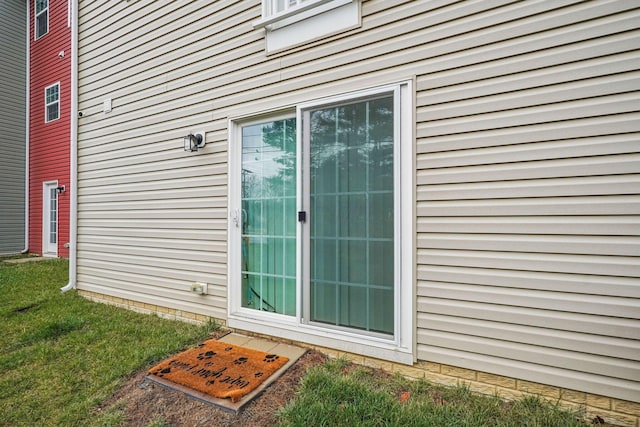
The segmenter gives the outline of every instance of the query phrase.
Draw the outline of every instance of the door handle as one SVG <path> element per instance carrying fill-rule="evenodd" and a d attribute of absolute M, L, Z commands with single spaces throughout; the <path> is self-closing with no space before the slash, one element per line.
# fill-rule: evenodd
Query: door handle
<path fill-rule="evenodd" d="M 231 213 L 231 217 L 236 227 L 239 227 L 239 209 L 233 209 Z"/>

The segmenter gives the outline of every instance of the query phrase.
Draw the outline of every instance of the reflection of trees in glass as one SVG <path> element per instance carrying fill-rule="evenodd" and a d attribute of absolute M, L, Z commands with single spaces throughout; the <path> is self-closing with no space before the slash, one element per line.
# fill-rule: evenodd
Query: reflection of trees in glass
<path fill-rule="evenodd" d="M 257 198 L 282 197 L 291 188 L 295 189 L 296 147 L 296 119 L 291 119 L 250 126 L 248 132 L 255 132 L 250 139 L 245 136 L 243 145 L 242 198 Z"/>
<path fill-rule="evenodd" d="M 265 187 L 268 188 L 268 194 L 279 195 L 283 195 L 288 197 L 295 196 L 296 180 L 296 119 L 289 119 L 287 120 L 273 122 L 263 128 L 263 139 L 264 146 L 272 147 L 275 151 L 279 151 L 279 156 L 273 158 L 273 162 L 278 163 L 277 174 L 274 176 L 269 176 L 265 177 Z"/>
<path fill-rule="evenodd" d="M 296 119 L 290 119 L 243 127 L 242 170 L 243 229 L 247 227 L 247 219 L 251 219 L 252 225 L 259 227 L 269 220 L 273 221 L 274 212 L 267 210 L 263 203 L 251 203 L 255 201 L 282 200 L 295 197 L 296 181 Z M 282 218 L 282 212 L 278 212 L 276 218 Z M 265 217 L 271 215 L 270 219 Z"/>
<path fill-rule="evenodd" d="M 312 111 L 310 124 L 311 150 L 310 171 L 312 200 L 325 195 L 349 194 L 353 196 L 360 194 L 364 197 L 380 200 L 383 193 L 393 193 L 393 131 L 394 127 L 393 116 L 393 96 L 341 106 Z M 384 225 L 392 225 L 394 210 L 390 209 L 378 216 L 378 220 L 385 218 Z M 322 212 L 314 212 L 315 215 L 322 215 Z"/>
<path fill-rule="evenodd" d="M 242 127 L 242 278 L 243 306 L 263 310 L 295 315 L 295 266 L 292 272 L 290 259 L 295 259 L 295 241 L 290 245 L 289 229 L 295 229 L 295 217 L 296 131 L 295 118 Z"/>
<path fill-rule="evenodd" d="M 384 333 L 393 333 L 394 235 L 393 167 L 394 129 L 393 95 L 363 101 L 310 111 L 310 163 L 311 233 L 310 237 L 311 301 L 311 320 Z"/>
<path fill-rule="evenodd" d="M 337 177 L 343 184 L 342 188 L 335 188 L 336 182 L 312 183 L 312 193 L 334 192 L 338 190 L 344 191 L 389 190 L 393 188 L 393 97 L 387 97 L 348 105 L 316 110 L 311 113 L 311 175 L 318 168 L 336 168 Z M 365 168 L 376 171 L 376 177 L 370 182 L 371 188 L 364 188 L 365 183 L 357 177 Z M 355 171 L 355 174 L 350 174 L 349 171 Z"/>

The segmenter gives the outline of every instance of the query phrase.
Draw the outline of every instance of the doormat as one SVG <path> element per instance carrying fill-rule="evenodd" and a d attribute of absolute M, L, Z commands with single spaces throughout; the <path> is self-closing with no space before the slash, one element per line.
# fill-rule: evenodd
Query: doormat
<path fill-rule="evenodd" d="M 208 340 L 194 348 L 183 352 L 164 361 L 149 370 L 150 376 L 175 383 L 211 396 L 236 402 L 256 388 L 271 375 L 288 362 L 287 357 L 246 348 L 215 340 Z"/>

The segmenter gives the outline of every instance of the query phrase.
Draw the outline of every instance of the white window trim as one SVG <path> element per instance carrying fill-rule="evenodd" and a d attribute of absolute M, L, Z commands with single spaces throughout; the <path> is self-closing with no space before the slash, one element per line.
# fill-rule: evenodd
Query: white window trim
<path fill-rule="evenodd" d="M 36 0 L 33 0 L 34 14 L 34 40 L 37 40 L 48 34 L 49 30 L 49 20 L 50 16 L 49 11 L 49 0 L 47 0 L 47 7 L 40 11 L 41 12 L 36 12 Z M 45 12 L 46 11 L 47 13 L 47 29 L 45 33 L 38 36 L 37 33 L 37 16 Z"/>
<path fill-rule="evenodd" d="M 306 323 L 302 317 L 302 278 L 300 248 L 303 229 L 298 226 L 297 247 L 298 302 L 296 317 L 258 311 L 241 307 L 239 286 L 232 282 L 239 277 L 241 254 L 240 242 L 233 227 L 238 214 L 236 205 L 239 200 L 241 182 L 237 177 L 241 168 L 241 128 L 246 125 L 292 117 L 292 113 L 273 112 L 233 118 L 229 120 L 229 181 L 228 276 L 229 280 L 228 297 L 228 326 L 307 343 L 405 364 L 413 364 L 416 360 L 414 331 L 415 327 L 415 274 L 414 233 L 415 227 L 413 179 L 414 164 L 413 133 L 413 89 L 411 80 L 398 83 L 303 103 L 296 106 L 296 113 L 298 133 L 298 144 L 301 144 L 301 115 L 303 110 L 324 105 L 351 101 L 384 93 L 396 92 L 395 105 L 400 110 L 398 128 L 397 160 L 394 169 L 399 182 L 396 193 L 396 206 L 400 207 L 400 217 L 396 224 L 396 231 L 401 237 L 396 250 L 401 252 L 396 274 L 400 275 L 400 285 L 397 289 L 395 313 L 395 337 L 391 339 L 369 336 L 352 331 L 339 330 Z M 298 193 L 302 185 L 302 177 L 298 176 Z M 298 149 L 299 162 L 301 154 Z"/>
<path fill-rule="evenodd" d="M 293 23 L 344 5 L 352 2 L 355 0 L 310 0 L 299 6 L 277 13 L 269 13 L 269 0 L 262 0 L 262 18 L 252 24 L 254 28 L 263 28 L 279 22 L 285 25 Z"/>
<path fill-rule="evenodd" d="M 326 37 L 361 26 L 360 0 L 318 0 L 309 2 L 271 16 L 265 16 L 261 19 L 253 23 L 254 29 L 265 28 L 266 53 L 276 52 Z"/>
<path fill-rule="evenodd" d="M 45 123 L 49 123 L 60 119 L 61 113 L 61 103 L 60 82 L 57 82 L 44 88 L 44 115 Z M 55 86 L 58 86 L 58 98 L 56 102 L 47 103 L 47 90 Z M 57 104 L 58 109 L 58 113 L 57 118 L 50 120 L 48 118 L 48 107 L 53 104 Z"/>

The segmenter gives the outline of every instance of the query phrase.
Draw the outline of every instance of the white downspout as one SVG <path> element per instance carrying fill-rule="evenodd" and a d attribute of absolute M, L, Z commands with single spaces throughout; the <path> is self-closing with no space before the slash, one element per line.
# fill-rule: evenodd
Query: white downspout
<path fill-rule="evenodd" d="M 71 84 L 71 127 L 70 132 L 71 136 L 70 143 L 70 211 L 69 238 L 70 242 L 69 253 L 69 281 L 67 285 L 61 288 L 62 293 L 76 288 L 77 271 L 77 159 L 78 116 L 78 0 L 72 0 L 71 5 Z"/>
<path fill-rule="evenodd" d="M 27 27 L 26 50 L 26 97 L 25 108 L 26 110 L 25 125 L 25 203 L 24 207 L 25 211 L 24 217 L 25 215 L 24 248 L 20 253 L 25 255 L 29 250 L 29 178 L 30 156 L 29 152 L 30 146 L 29 142 L 30 140 L 30 43 L 31 39 L 30 22 L 30 2 L 27 2 L 26 12 L 27 16 L 26 23 Z"/>

